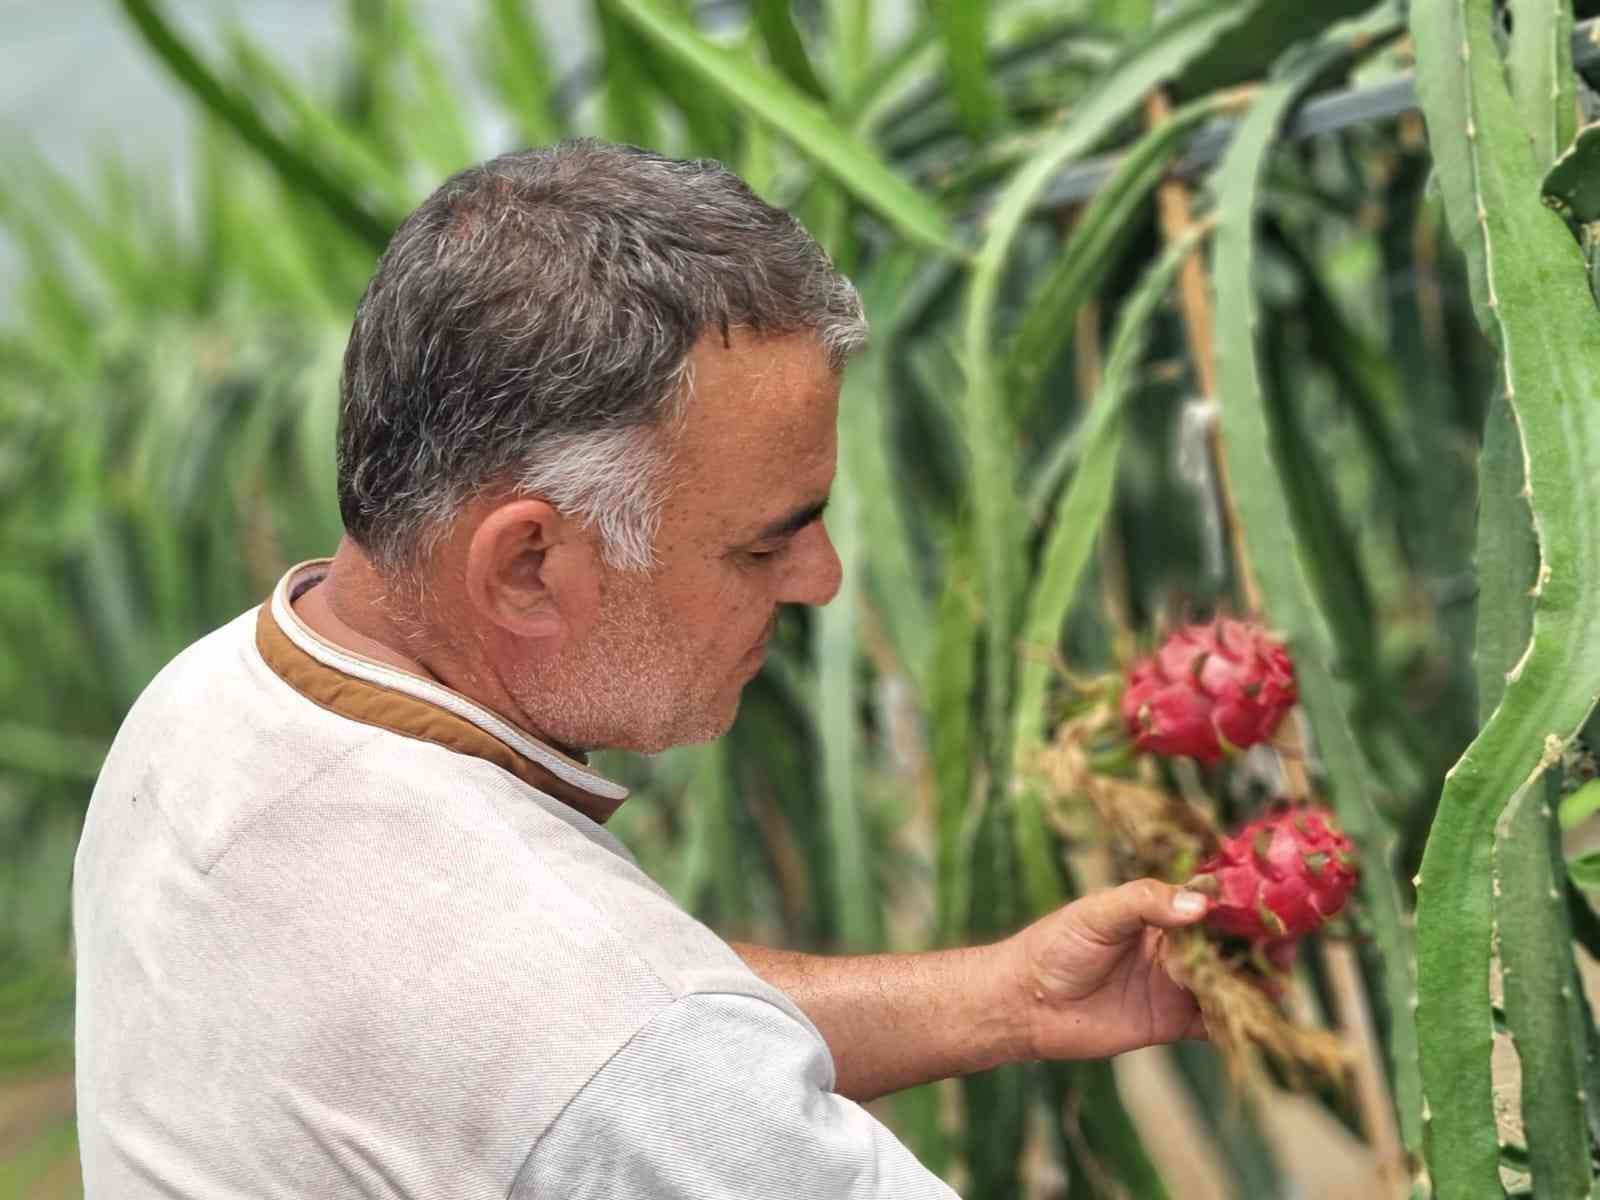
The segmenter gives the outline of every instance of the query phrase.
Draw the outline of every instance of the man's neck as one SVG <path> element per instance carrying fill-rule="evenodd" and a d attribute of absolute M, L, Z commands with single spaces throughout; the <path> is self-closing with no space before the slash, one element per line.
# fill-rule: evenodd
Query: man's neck
<path fill-rule="evenodd" d="M 407 649 L 403 628 L 388 604 L 388 591 L 369 562 L 347 538 L 341 542 L 324 578 L 291 602 L 294 612 L 316 635 L 341 648 L 429 680 L 450 684 Z"/>
<path fill-rule="evenodd" d="M 499 674 L 478 657 L 478 646 L 472 638 L 429 635 L 429 627 L 449 625 L 436 611 L 423 616 L 397 605 L 393 587 L 353 541 L 342 539 L 323 579 L 291 603 L 295 613 L 316 635 L 346 650 L 447 687 L 495 713 L 530 736 L 573 757 L 579 757 L 533 725 L 509 692 L 501 686 Z M 452 599 L 440 596 L 435 603 L 448 606 Z"/>
<path fill-rule="evenodd" d="M 396 607 L 392 588 L 356 545 L 343 539 L 322 579 L 290 601 L 295 616 L 317 637 L 342 649 L 446 687 L 494 713 L 529 737 L 583 764 L 587 755 L 552 739 L 531 723 L 522 709 L 500 685 L 498 673 L 466 656 L 473 644 L 470 638 L 417 636 L 429 621 Z M 535 785 L 602 824 L 618 802 L 614 799 L 597 809 L 595 796 L 552 775 Z"/>

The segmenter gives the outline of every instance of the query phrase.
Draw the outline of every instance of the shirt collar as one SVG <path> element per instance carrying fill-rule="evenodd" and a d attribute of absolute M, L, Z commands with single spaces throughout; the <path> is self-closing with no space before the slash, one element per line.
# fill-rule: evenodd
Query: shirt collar
<path fill-rule="evenodd" d="M 560 800 L 602 824 L 627 797 L 627 789 L 591 771 L 586 764 L 540 740 L 463 695 L 443 685 L 355 653 L 322 638 L 304 623 L 292 607 L 292 599 L 325 577 L 330 559 L 317 559 L 292 567 L 280 580 L 268 602 L 262 605 L 257 619 L 256 644 L 268 666 L 301 695 L 336 714 L 492 762 L 539 790 Z"/>

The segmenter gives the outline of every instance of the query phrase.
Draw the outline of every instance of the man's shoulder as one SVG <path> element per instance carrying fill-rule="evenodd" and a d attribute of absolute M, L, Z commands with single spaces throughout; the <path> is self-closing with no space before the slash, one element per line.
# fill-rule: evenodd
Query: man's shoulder
<path fill-rule="evenodd" d="M 252 823 L 229 853 L 232 873 L 247 874 L 293 857 L 300 877 L 327 881 L 321 892 L 330 913 L 349 906 L 345 918 L 352 929 L 375 921 L 417 931 L 432 927 L 437 939 L 484 939 L 501 944 L 507 981 L 537 979 L 566 1005 L 585 994 L 601 974 L 648 1008 L 701 991 L 742 993 L 788 1005 L 755 976 L 726 942 L 680 906 L 605 829 L 491 764 L 423 743 L 395 747 L 387 737 L 360 748 L 310 786 L 280 799 Z M 360 879 L 360 894 L 344 894 L 337 886 L 342 879 Z"/>
<path fill-rule="evenodd" d="M 484 759 L 345 717 L 314 704 L 273 673 L 256 649 L 254 610 L 192 644 L 163 669 L 129 712 L 97 785 L 79 866 L 102 877 L 117 869 L 133 839 L 165 842 L 155 861 L 245 892 L 279 886 L 318 894 L 324 912 L 361 907 L 362 892 L 339 889 L 338 880 L 362 878 L 385 897 L 381 907 L 344 913 L 346 929 L 358 930 L 371 919 L 429 924 L 427 909 L 448 900 L 462 911 L 500 911 L 518 926 L 523 945 L 552 963 L 580 944 L 589 964 L 608 964 L 664 998 L 760 983 L 726 943 L 681 908 L 604 828 Z M 302 883 L 279 880 L 285 868 Z"/>
<path fill-rule="evenodd" d="M 165 819 L 157 833 L 173 841 L 195 870 L 208 872 L 236 837 L 239 828 L 267 806 L 333 768 L 372 736 L 373 731 L 349 722 L 337 722 L 305 702 L 269 670 L 256 648 L 255 631 L 259 610 L 254 608 L 192 643 L 158 671 L 127 712 L 99 773 L 86 824 L 86 841 L 92 845 L 97 828 L 126 804 L 141 803 Z"/>

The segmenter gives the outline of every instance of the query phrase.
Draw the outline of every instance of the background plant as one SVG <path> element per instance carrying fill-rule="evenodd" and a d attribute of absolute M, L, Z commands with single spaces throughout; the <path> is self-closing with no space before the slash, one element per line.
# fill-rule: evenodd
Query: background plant
<path fill-rule="evenodd" d="M 727 161 L 765 195 L 797 212 L 862 286 L 875 344 L 848 375 L 830 528 L 846 568 L 844 590 L 827 610 L 790 614 L 730 736 L 715 746 L 609 765 L 639 790 L 614 823 L 651 872 L 721 931 L 819 949 L 912 948 L 999 936 L 1111 871 L 1106 832 L 1038 775 L 1036 757 L 1078 700 L 1067 679 L 1108 672 L 1189 614 L 1253 611 L 1289 640 L 1301 676 L 1301 755 L 1258 754 L 1211 771 L 1161 765 L 1151 784 L 1206 800 L 1223 822 L 1252 813 L 1268 794 L 1301 784 L 1333 803 L 1366 865 L 1353 936 L 1301 957 L 1299 1007 L 1320 1022 L 1377 1025 L 1357 1086 L 1321 1100 L 1378 1148 L 1392 1189 L 1476 1197 L 1534 1182 L 1540 1195 L 1587 1194 L 1595 1121 L 1557 1089 L 1503 1095 L 1527 1140 L 1496 1130 L 1489 1051 L 1498 1024 L 1540 1076 L 1599 1097 L 1571 937 L 1600 945 L 1583 893 L 1568 885 L 1552 813 L 1589 771 L 1577 734 L 1593 701 L 1596 644 L 1581 618 L 1600 585 L 1587 564 L 1594 317 L 1583 283 L 1590 214 L 1580 188 L 1556 189 L 1571 228 L 1538 201 L 1542 174 L 1573 139 L 1572 11 L 1550 1 L 1417 0 L 1409 13 L 1352 1 L 1293 7 L 1257 1 L 932 2 L 891 35 L 886 4 L 596 0 L 594 68 L 558 79 L 533 5 L 486 0 L 467 36 L 506 134 L 491 138 L 402 0 L 353 0 L 339 77 L 313 88 L 241 37 L 203 56 L 150 0 L 121 0 L 130 28 L 207 114 L 185 203 L 144 166 L 108 160 L 93 186 L 69 183 L 14 146 L 0 216 L 25 263 L 0 353 L 0 916 L 0 1066 L 20 1079 L 63 1071 L 71 1045 L 66 874 L 98 758 L 136 692 L 186 642 L 259 600 L 286 563 L 328 552 L 338 534 L 331 473 L 338 356 L 354 302 L 389 229 L 449 171 L 511 146 L 584 132 Z M 1046 1194 L 1153 1197 L 1168 1191 L 1106 1063 L 1007 1070 L 898 1096 L 884 1112 L 925 1161 L 976 1197 Z M 1287 1194 L 1282 1164 L 1203 1046 L 1171 1051 L 1176 1079 L 1198 1099 L 1238 1196 Z M 1281 132 L 1308 97 L 1400 78 L 1416 55 L 1427 128 L 1411 113 L 1297 141 Z M 72 1143 L 65 1123 L 0 1168 L 0 1183 L 27 1194 Z M 1190 139 L 1228 122 L 1233 134 L 1214 174 L 1170 175 Z M 1121 155 L 1098 192 L 1067 198 L 1062 174 L 1110 152 Z M 1589 799 L 1564 801 L 1574 848 Z M 1411 878 L 1427 879 L 1413 930 Z"/>

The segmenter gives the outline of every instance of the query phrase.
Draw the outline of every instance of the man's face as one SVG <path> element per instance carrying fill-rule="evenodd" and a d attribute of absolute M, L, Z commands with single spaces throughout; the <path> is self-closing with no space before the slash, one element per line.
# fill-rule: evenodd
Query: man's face
<path fill-rule="evenodd" d="M 581 699 L 547 722 L 546 733 L 585 748 L 613 747 L 651 753 L 676 745 L 711 740 L 730 728 L 742 690 L 762 666 L 764 645 L 781 603 L 825 605 L 839 589 L 840 564 L 820 517 L 835 471 L 838 379 L 813 335 L 758 339 L 736 330 L 726 348 L 719 333 L 701 339 L 691 354 L 691 395 L 672 451 L 668 490 L 655 549 L 658 565 L 647 573 L 618 572 L 600 565 L 599 603 L 594 622 L 567 646 L 553 665 L 559 678 L 558 692 Z M 529 695 L 528 708 L 546 708 Z"/>

